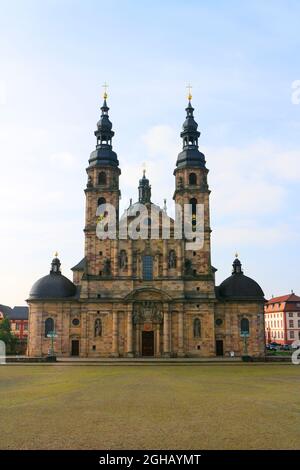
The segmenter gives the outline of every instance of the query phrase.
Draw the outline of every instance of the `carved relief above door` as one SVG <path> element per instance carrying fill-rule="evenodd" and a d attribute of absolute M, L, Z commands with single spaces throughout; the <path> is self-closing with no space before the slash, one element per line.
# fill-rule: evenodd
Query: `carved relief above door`
<path fill-rule="evenodd" d="M 156 323 L 162 323 L 163 317 L 162 309 L 162 305 L 160 302 L 146 301 L 142 301 L 144 302 L 135 303 L 133 309 L 133 320 L 134 324 L 142 323 L 146 322 L 147 323 L 151 322 Z"/>

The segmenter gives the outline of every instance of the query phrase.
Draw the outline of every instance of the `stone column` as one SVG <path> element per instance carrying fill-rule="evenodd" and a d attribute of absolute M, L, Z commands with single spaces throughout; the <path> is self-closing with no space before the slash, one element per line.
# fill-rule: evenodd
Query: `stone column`
<path fill-rule="evenodd" d="M 159 357 L 161 355 L 160 348 L 160 324 L 157 324 L 156 329 L 156 345 L 155 356 Z"/>
<path fill-rule="evenodd" d="M 139 279 L 142 275 L 141 268 L 141 262 L 140 253 L 141 252 L 137 251 L 136 256 L 136 270 L 137 276 Z"/>
<path fill-rule="evenodd" d="M 133 332 L 132 313 L 132 305 L 130 304 L 128 305 L 127 318 L 127 357 L 133 357 Z"/>
<path fill-rule="evenodd" d="M 166 308 L 164 311 L 163 322 L 163 352 L 164 356 L 168 357 L 170 356 L 169 343 L 170 345 L 169 336 L 169 320 L 170 322 L 169 316 L 169 312 Z"/>
<path fill-rule="evenodd" d="M 118 267 L 119 269 L 118 262 L 118 240 L 112 240 L 112 265 L 113 263 L 112 271 L 113 277 L 117 277 L 118 275 Z"/>
<path fill-rule="evenodd" d="M 154 260 L 155 264 L 154 277 L 158 278 L 159 277 L 160 265 L 160 256 L 158 252 L 155 256 Z"/>
<path fill-rule="evenodd" d="M 167 247 L 167 240 L 163 240 L 163 277 L 167 277 L 168 271 L 168 258 Z"/>
<path fill-rule="evenodd" d="M 138 358 L 140 355 L 140 326 L 137 322 L 136 326 L 135 343 L 135 354 Z"/>
<path fill-rule="evenodd" d="M 118 357 L 119 354 L 118 349 L 118 313 L 115 309 L 115 307 L 113 307 L 112 320 L 112 351 L 111 356 L 114 357 Z"/>
<path fill-rule="evenodd" d="M 128 240 L 128 245 L 127 243 L 128 249 L 128 276 L 131 277 L 132 277 L 133 268 L 132 263 L 133 265 L 132 247 L 132 240 Z"/>
<path fill-rule="evenodd" d="M 177 252 L 177 271 L 178 277 L 180 277 L 182 276 L 183 262 L 183 241 L 181 240 L 178 241 Z"/>
<path fill-rule="evenodd" d="M 183 306 L 180 306 L 180 309 L 178 313 L 178 355 L 179 357 L 183 357 L 184 355 L 184 321 Z"/>

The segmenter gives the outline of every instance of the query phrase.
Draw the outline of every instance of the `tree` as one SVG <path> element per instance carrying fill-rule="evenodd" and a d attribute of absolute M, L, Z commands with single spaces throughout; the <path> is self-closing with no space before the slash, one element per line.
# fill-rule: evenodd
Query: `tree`
<path fill-rule="evenodd" d="M 0 340 L 4 341 L 5 345 L 6 343 L 7 352 L 14 353 L 17 340 L 15 336 L 11 331 L 11 329 L 10 322 L 8 318 L 4 318 L 0 323 Z"/>

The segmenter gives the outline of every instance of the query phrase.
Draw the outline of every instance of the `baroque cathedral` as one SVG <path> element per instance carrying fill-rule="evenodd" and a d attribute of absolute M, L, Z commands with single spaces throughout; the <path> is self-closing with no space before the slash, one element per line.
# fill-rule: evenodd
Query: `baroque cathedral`
<path fill-rule="evenodd" d="M 240 260 L 236 257 L 233 263 L 232 274 L 218 286 L 214 285 L 216 269 L 211 265 L 211 234 L 209 200 L 210 194 L 207 178 L 208 172 L 204 154 L 199 151 L 198 142 L 200 134 L 189 95 L 185 119 L 180 136 L 183 145 L 174 170 L 174 202 L 180 206 L 191 204 L 194 219 L 194 207 L 200 204 L 203 208 L 203 242 L 200 248 L 196 248 L 184 237 L 175 237 L 174 220 L 166 215 L 166 207 L 160 208 L 151 201 L 151 186 L 144 172 L 139 182 L 137 202 L 130 205 L 123 215 L 118 214 L 120 197 L 119 178 L 121 171 L 117 155 L 113 149 L 112 142 L 114 134 L 108 113 L 107 96 L 105 92 L 100 118 L 95 132 L 96 148 L 90 155 L 87 173 L 85 224 L 84 230 L 85 246 L 83 259 L 73 268 L 73 283 L 62 274 L 60 261 L 57 256 L 52 260 L 50 273 L 37 281 L 32 287 L 27 301 L 29 305 L 29 325 L 28 356 L 39 357 L 49 354 L 54 335 L 54 353 L 62 357 L 74 356 L 87 357 L 204 357 L 249 355 L 255 357 L 264 355 L 264 293 L 258 284 L 244 274 Z M 149 231 L 149 237 L 124 238 L 119 236 L 122 223 L 131 221 L 138 217 L 140 204 L 144 204 L 149 211 L 154 207 L 159 214 L 156 238 L 151 237 L 151 218 L 146 218 L 145 226 Z M 109 203 L 116 208 L 116 237 L 103 239 L 97 237 L 97 225 L 99 221 L 99 207 Z M 167 216 L 170 221 L 170 237 L 164 237 L 161 225 L 162 218 Z M 106 213 L 100 219 L 105 221 Z"/>

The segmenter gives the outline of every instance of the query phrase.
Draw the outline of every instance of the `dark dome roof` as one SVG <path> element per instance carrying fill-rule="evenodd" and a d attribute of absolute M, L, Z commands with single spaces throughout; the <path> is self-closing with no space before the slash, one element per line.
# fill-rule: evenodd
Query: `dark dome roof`
<path fill-rule="evenodd" d="M 36 282 L 32 287 L 30 292 L 29 299 L 58 299 L 67 298 L 75 296 L 76 292 L 76 286 L 67 278 L 61 274 L 51 273 L 48 275 L 43 277 Z"/>
<path fill-rule="evenodd" d="M 109 132 L 112 128 L 112 124 L 107 115 L 104 115 L 100 117 L 100 119 L 97 124 L 98 129 L 104 131 L 108 130 Z"/>
<path fill-rule="evenodd" d="M 197 131 L 198 125 L 196 121 L 194 120 L 193 116 L 188 116 L 184 122 L 182 128 L 183 126 L 183 130 L 192 130 Z"/>
<path fill-rule="evenodd" d="M 221 298 L 228 299 L 262 300 L 264 299 L 264 293 L 258 283 L 252 279 L 246 276 L 242 273 L 234 273 L 222 282 L 218 289 L 218 294 Z"/>

